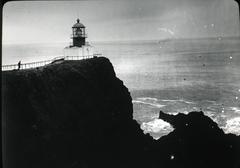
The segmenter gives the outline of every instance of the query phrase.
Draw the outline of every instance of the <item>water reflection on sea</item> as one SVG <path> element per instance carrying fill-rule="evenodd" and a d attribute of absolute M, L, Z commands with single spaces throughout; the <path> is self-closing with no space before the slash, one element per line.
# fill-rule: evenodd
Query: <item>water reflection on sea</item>
<path fill-rule="evenodd" d="M 130 89 L 133 100 L 134 113 L 134 117 L 141 125 L 145 124 L 145 132 L 148 132 L 152 128 L 160 110 L 172 114 L 183 113 L 187 113 L 191 111 L 204 111 L 205 115 L 210 117 L 227 133 L 234 133 L 240 135 L 240 56 L 240 38 L 212 38 L 210 39 L 180 40 L 172 40 L 160 42 L 153 42 L 110 44 L 101 44 L 97 46 L 107 57 L 111 59 L 118 77 L 123 80 L 126 86 Z M 172 130 L 171 127 L 166 127 L 158 134 L 152 130 L 152 135 L 156 137 L 161 136 L 166 134 L 166 129 Z M 157 128 L 160 122 L 155 122 Z M 150 123 L 148 129 L 146 123 Z"/>

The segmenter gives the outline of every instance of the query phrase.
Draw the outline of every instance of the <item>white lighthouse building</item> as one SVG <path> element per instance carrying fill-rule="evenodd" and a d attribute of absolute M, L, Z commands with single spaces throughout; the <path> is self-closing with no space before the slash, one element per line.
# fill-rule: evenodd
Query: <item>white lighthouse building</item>
<path fill-rule="evenodd" d="M 72 39 L 72 43 L 68 46 L 64 48 L 64 56 L 77 56 L 81 57 L 86 58 L 93 56 L 93 47 L 86 42 L 87 35 L 85 30 L 85 26 L 81 23 L 80 24 L 80 19 L 77 19 L 77 21 L 72 27 L 72 33 L 71 37 Z"/>

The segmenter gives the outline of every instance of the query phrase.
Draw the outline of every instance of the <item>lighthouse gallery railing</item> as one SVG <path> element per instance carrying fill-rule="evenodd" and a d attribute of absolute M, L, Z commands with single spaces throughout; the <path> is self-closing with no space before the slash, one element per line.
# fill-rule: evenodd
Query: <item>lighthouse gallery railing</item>
<path fill-rule="evenodd" d="M 94 55 L 77 56 L 64 56 L 56 57 L 52 59 L 43 61 L 34 62 L 28 63 L 24 63 L 20 65 L 20 69 L 27 69 L 41 67 L 58 61 L 65 60 L 79 60 L 88 59 L 90 58 L 102 56 L 102 54 L 92 54 Z M 11 70 L 18 69 L 18 64 L 12 64 L 10 65 L 2 65 L 2 71 L 6 71 Z"/>

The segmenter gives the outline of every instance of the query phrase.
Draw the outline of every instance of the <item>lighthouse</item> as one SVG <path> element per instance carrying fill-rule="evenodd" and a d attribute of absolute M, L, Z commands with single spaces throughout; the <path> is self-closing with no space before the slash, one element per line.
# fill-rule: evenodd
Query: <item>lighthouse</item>
<path fill-rule="evenodd" d="M 87 36 L 86 31 L 86 27 L 81 23 L 79 17 L 76 21 L 76 22 L 72 27 L 72 32 L 71 37 L 72 41 L 70 45 L 64 48 L 64 54 L 65 58 L 67 56 L 80 57 L 87 58 L 92 56 L 93 54 L 93 47 L 87 42 L 86 41 Z"/>
<path fill-rule="evenodd" d="M 72 28 L 72 36 L 71 38 L 73 39 L 73 43 L 72 47 L 81 47 L 85 45 L 86 40 L 85 40 L 87 36 L 85 31 L 85 27 L 81 22 L 80 24 L 80 19 L 77 19 L 77 23 L 74 24 Z"/>

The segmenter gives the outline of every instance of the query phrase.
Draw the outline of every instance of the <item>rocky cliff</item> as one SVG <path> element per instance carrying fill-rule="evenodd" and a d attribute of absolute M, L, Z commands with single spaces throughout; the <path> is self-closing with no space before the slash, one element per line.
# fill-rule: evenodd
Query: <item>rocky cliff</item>
<path fill-rule="evenodd" d="M 180 114 L 173 116 L 160 112 L 160 118 L 168 122 L 174 126 L 175 130 L 168 135 L 156 141 L 152 139 L 149 135 L 144 135 L 137 122 L 132 119 L 133 109 L 131 96 L 128 90 L 116 76 L 112 65 L 108 59 L 100 57 L 86 60 L 76 61 L 66 61 L 35 69 L 3 72 L 2 76 L 3 106 L 3 119 L 4 165 L 8 168 L 44 168 L 51 168 L 56 167 L 60 168 L 103 167 L 117 167 L 121 168 L 130 167 L 161 167 L 165 168 L 172 167 L 239 167 L 240 145 L 240 138 L 234 135 L 225 135 L 211 119 L 198 112 L 193 112 L 188 115 Z"/>

